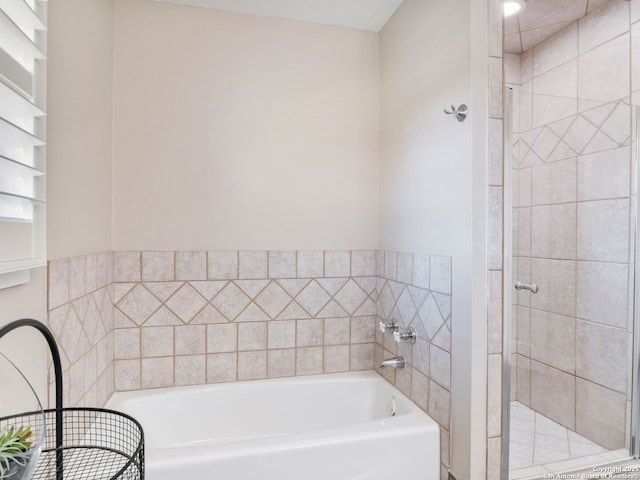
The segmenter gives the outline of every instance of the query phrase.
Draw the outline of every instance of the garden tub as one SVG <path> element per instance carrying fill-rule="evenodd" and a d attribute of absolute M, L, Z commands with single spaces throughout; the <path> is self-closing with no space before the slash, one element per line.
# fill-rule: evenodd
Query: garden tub
<path fill-rule="evenodd" d="M 392 477 L 407 480 L 438 480 L 440 468 L 439 426 L 399 391 L 374 372 L 360 372 L 274 379 L 115 393 L 106 407 L 128 413 L 143 425 L 146 445 L 146 480 L 193 480 L 294 480 L 387 480 Z"/>

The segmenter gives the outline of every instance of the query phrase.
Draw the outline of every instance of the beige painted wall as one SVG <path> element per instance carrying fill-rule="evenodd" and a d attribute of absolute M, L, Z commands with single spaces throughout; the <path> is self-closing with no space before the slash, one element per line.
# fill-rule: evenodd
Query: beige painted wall
<path fill-rule="evenodd" d="M 48 82 L 47 213 L 48 258 L 56 258 L 111 249 L 111 147 L 113 0 L 57 0 L 48 4 Z M 11 333 L 0 341 L 0 349 L 22 368 L 38 392 L 43 403 L 47 401 L 47 364 L 49 353 L 44 339 L 32 328 Z M 47 321 L 47 281 L 45 268 L 31 270 L 31 281 L 27 284 L 0 291 L 0 326 L 20 318 L 32 318 L 42 321 Z M 19 407 L 24 398 L 21 391 L 17 395 L 2 395 L 0 410 L 6 412 L 10 410 L 12 400 Z M 4 375 L 0 367 L 0 378 Z"/>
<path fill-rule="evenodd" d="M 379 130 L 379 55 L 377 34 L 346 29 L 135 0 L 117 0 L 116 5 L 115 38 L 114 249 L 367 249 L 377 247 L 378 134 Z"/>
<path fill-rule="evenodd" d="M 111 250 L 112 108 L 113 8 L 113 0 L 56 0 L 48 5 L 48 51 L 47 198 L 47 230 L 48 258 L 52 259 Z"/>
<path fill-rule="evenodd" d="M 462 352 L 469 352 L 469 325 L 471 320 L 472 222 L 472 196 L 471 130 L 473 117 L 462 123 L 442 112 L 445 107 L 464 103 L 471 107 L 470 32 L 462 28 L 457 29 L 457 35 L 451 35 L 451 23 L 442 19 L 456 19 L 456 25 L 466 25 L 470 15 L 468 2 L 443 2 L 436 0 L 406 0 L 381 33 L 381 142 L 379 247 L 386 250 L 408 251 L 451 256 L 453 268 L 452 323 L 452 348 L 453 354 L 452 386 L 452 471 L 459 478 L 469 478 L 469 415 L 469 361 Z M 460 418 L 465 427 L 459 429 Z"/>
<path fill-rule="evenodd" d="M 486 315 L 485 293 L 486 265 L 486 110 L 487 86 L 486 45 L 487 6 L 482 2 L 445 2 L 437 0 L 406 0 L 381 33 L 381 143 L 379 248 L 451 256 L 453 265 L 452 330 L 453 371 L 452 376 L 452 472 L 459 478 L 481 478 L 484 474 L 484 433 L 486 378 Z M 463 103 L 470 107 L 470 116 L 463 124 L 444 114 L 443 108 Z M 476 18 L 471 15 L 471 8 L 476 8 Z M 472 64 L 472 50 L 477 60 Z M 481 281 L 473 283 L 474 274 Z"/>
<path fill-rule="evenodd" d="M 381 33 L 381 100 L 380 247 L 384 249 L 441 254 L 450 254 L 468 243 L 471 225 L 470 217 L 471 175 L 470 155 L 471 122 L 460 123 L 443 113 L 443 108 L 470 102 L 470 35 L 461 28 L 456 36 L 451 34 L 450 23 L 443 18 L 461 19 L 459 25 L 469 14 L 469 5 L 465 2 L 440 2 L 436 0 L 406 0 Z"/>
<path fill-rule="evenodd" d="M 45 340 L 34 328 L 22 328 L 9 333 L 0 340 L 0 351 L 16 364 L 34 387 L 41 401 L 45 404 L 47 397 L 47 368 L 48 350 Z M 31 281 L 27 284 L 0 290 L 0 326 L 4 326 L 12 321 L 23 318 L 32 318 L 42 321 L 46 320 L 46 268 L 38 268 L 31 271 Z M 0 385 L 2 385 L 2 395 L 0 395 L 0 411 L 4 414 L 21 412 L 26 408 L 33 408 L 37 407 L 32 402 L 32 395 L 26 390 L 4 358 L 0 358 Z"/>

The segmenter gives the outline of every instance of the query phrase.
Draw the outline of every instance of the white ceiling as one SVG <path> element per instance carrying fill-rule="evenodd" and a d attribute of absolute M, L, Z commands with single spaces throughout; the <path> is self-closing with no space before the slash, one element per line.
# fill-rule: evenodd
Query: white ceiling
<path fill-rule="evenodd" d="M 160 2 L 220 10 L 344 27 L 375 32 L 379 32 L 386 24 L 404 0 L 153 0 Z M 505 52 L 518 54 L 528 50 L 582 17 L 602 6 L 610 0 L 526 0 L 527 8 L 519 15 L 505 19 Z"/>
<path fill-rule="evenodd" d="M 375 32 L 379 32 L 404 0 L 257 0 L 154 0 L 159 2 L 177 4 L 265 16 L 329 25 L 351 28 Z"/>
<path fill-rule="evenodd" d="M 518 54 L 528 50 L 561 30 L 568 25 L 583 17 L 587 14 L 599 8 L 610 0 L 526 0 L 527 5 L 524 11 L 519 15 L 505 19 L 505 42 L 504 49 L 506 53 L 514 53 Z"/>

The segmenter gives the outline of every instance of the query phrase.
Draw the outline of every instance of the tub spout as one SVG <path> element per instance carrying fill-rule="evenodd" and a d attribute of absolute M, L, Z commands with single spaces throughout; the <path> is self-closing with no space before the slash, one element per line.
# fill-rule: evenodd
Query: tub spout
<path fill-rule="evenodd" d="M 397 357 L 393 357 L 386 359 L 382 360 L 379 366 L 382 369 L 389 367 L 398 368 L 404 368 L 406 363 L 404 357 L 402 356 L 395 356 Z"/>

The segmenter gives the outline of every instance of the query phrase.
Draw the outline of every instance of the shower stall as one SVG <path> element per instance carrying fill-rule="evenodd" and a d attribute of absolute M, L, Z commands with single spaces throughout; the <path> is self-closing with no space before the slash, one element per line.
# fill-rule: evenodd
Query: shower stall
<path fill-rule="evenodd" d="M 524 51 L 505 55 L 505 192 L 505 232 L 505 383 L 503 435 L 509 446 L 504 449 L 503 478 L 522 479 L 579 470 L 596 471 L 601 466 L 630 459 L 638 454 L 638 349 L 636 264 L 637 250 L 638 105 L 640 99 L 638 69 L 639 21 L 629 1 L 611 0 L 577 20 L 566 24 L 554 35 Z"/>
<path fill-rule="evenodd" d="M 510 368 L 510 471 L 524 469 L 523 474 L 550 471 L 628 457 L 631 439 L 635 278 L 636 180 L 637 155 L 632 154 L 636 142 L 631 141 L 631 116 L 637 109 L 622 102 L 604 104 L 574 116 L 513 134 L 511 177 L 512 189 L 511 281 Z M 518 96 L 526 102 L 564 102 L 570 99 L 522 93 Z"/>

